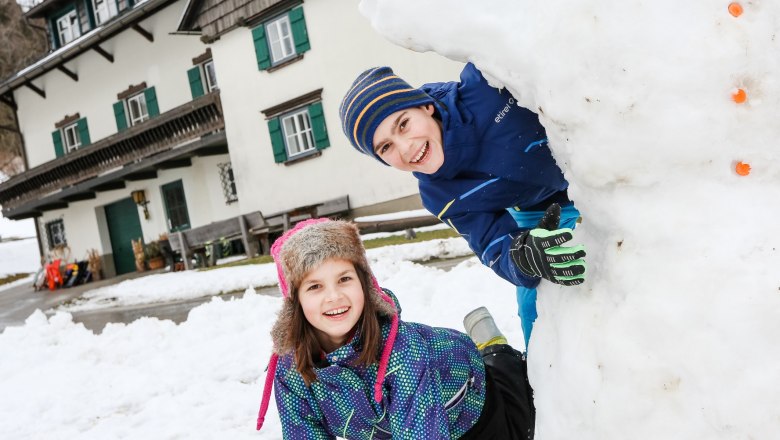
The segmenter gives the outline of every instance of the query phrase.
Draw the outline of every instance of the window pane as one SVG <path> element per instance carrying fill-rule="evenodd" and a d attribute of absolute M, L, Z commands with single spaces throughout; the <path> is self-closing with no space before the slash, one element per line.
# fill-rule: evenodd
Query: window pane
<path fill-rule="evenodd" d="M 314 148 L 313 134 L 311 128 L 311 122 L 308 113 L 308 111 L 304 110 L 283 118 L 282 123 L 289 157 L 298 154 L 308 151 Z"/>
<path fill-rule="evenodd" d="M 128 106 L 130 111 L 131 119 L 134 121 L 140 117 L 140 108 L 138 103 L 136 99 L 132 99 L 128 100 Z"/>
<path fill-rule="evenodd" d="M 272 60 L 274 63 L 284 59 L 294 54 L 294 46 L 288 16 L 284 16 L 267 24 L 267 30 L 269 46 L 271 50 Z"/>
<path fill-rule="evenodd" d="M 142 122 L 148 118 L 148 112 L 145 100 L 145 97 L 143 93 L 131 97 L 127 101 L 130 114 L 131 125 Z"/>
<path fill-rule="evenodd" d="M 214 64 L 213 62 L 209 62 L 204 65 L 204 69 L 206 74 L 207 83 L 209 92 L 213 90 L 218 88 L 215 71 Z"/>

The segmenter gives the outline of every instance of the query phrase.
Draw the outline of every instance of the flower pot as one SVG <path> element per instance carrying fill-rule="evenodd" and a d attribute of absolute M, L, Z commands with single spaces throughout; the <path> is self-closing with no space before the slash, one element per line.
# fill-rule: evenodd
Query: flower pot
<path fill-rule="evenodd" d="M 161 256 L 157 256 L 159 257 L 155 257 L 148 260 L 148 265 L 150 270 L 154 270 L 162 268 L 165 266 L 165 259 Z"/>

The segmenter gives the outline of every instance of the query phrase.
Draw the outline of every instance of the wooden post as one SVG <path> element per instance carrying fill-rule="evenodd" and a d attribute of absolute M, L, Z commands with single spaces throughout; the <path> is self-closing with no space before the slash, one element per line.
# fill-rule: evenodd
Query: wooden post
<path fill-rule="evenodd" d="M 246 218 L 242 215 L 238 215 L 238 219 L 242 237 L 242 240 L 247 257 L 250 258 L 254 256 L 257 252 L 257 246 L 255 241 L 250 235 L 248 230 Z"/>
<path fill-rule="evenodd" d="M 180 243 L 181 249 L 182 259 L 184 264 L 185 270 L 190 270 L 191 268 L 190 264 L 189 249 L 188 245 L 182 231 L 178 231 L 177 234 Z"/>
<path fill-rule="evenodd" d="M 290 228 L 290 218 L 289 213 L 284 213 L 282 217 L 283 219 L 283 231 L 285 232 L 289 230 Z"/>
<path fill-rule="evenodd" d="M 270 245 L 268 233 L 264 233 L 266 234 L 261 235 L 260 240 L 262 251 L 262 255 L 270 255 Z"/>

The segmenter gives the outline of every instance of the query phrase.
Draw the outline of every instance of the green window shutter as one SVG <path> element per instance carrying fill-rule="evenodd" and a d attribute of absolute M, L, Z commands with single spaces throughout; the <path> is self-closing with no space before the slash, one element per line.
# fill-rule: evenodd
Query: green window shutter
<path fill-rule="evenodd" d="M 201 70 L 200 66 L 195 66 L 187 71 L 191 92 L 193 99 L 204 95 L 204 91 L 203 82 L 201 76 Z"/>
<path fill-rule="evenodd" d="M 81 148 L 85 147 L 91 143 L 88 127 L 87 120 L 86 118 L 82 118 L 77 121 L 77 128 L 79 133 L 79 137 L 81 142 Z"/>
<path fill-rule="evenodd" d="M 271 67 L 270 51 L 267 42 L 265 32 L 265 28 L 262 24 L 252 30 L 252 34 L 253 38 L 258 67 L 259 70 L 265 70 Z"/>
<path fill-rule="evenodd" d="M 154 117 L 159 115 L 159 109 L 155 89 L 155 87 L 151 87 L 144 90 L 144 94 L 146 102 L 148 112 L 150 117 Z"/>
<path fill-rule="evenodd" d="M 318 102 L 311 105 L 308 109 L 315 141 L 316 148 L 319 150 L 329 147 L 330 145 L 325 122 L 322 103 Z"/>
<path fill-rule="evenodd" d="M 275 163 L 281 163 L 286 161 L 287 157 L 285 145 L 279 118 L 274 118 L 267 121 L 270 134 Z"/>
<path fill-rule="evenodd" d="M 309 40 L 302 7 L 297 8 L 293 9 L 289 12 L 289 18 L 291 25 L 296 51 L 299 55 L 310 49 Z"/>
<path fill-rule="evenodd" d="M 54 147 L 56 157 L 59 158 L 64 156 L 64 151 L 61 132 L 59 129 L 52 132 L 52 136 Z"/>
<path fill-rule="evenodd" d="M 122 131 L 128 128 L 128 124 L 127 119 L 125 112 L 125 107 L 123 101 L 118 101 L 113 104 L 113 107 L 118 131 Z"/>

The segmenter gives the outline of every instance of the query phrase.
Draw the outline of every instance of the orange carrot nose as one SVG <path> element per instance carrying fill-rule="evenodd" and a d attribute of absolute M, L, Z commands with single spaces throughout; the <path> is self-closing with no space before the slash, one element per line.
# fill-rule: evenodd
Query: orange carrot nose
<path fill-rule="evenodd" d="M 751 166 L 747 163 L 740 161 L 736 164 L 735 169 L 736 173 L 741 176 L 745 176 L 749 175 L 751 170 Z"/>
<path fill-rule="evenodd" d="M 728 10 L 731 15 L 735 17 L 739 17 L 743 12 L 743 8 L 740 4 L 736 2 L 733 2 L 728 5 Z"/>
<path fill-rule="evenodd" d="M 732 98 L 735 103 L 740 104 L 746 102 L 747 98 L 746 92 L 742 89 L 741 88 L 736 90 L 736 92 L 732 93 Z"/>

